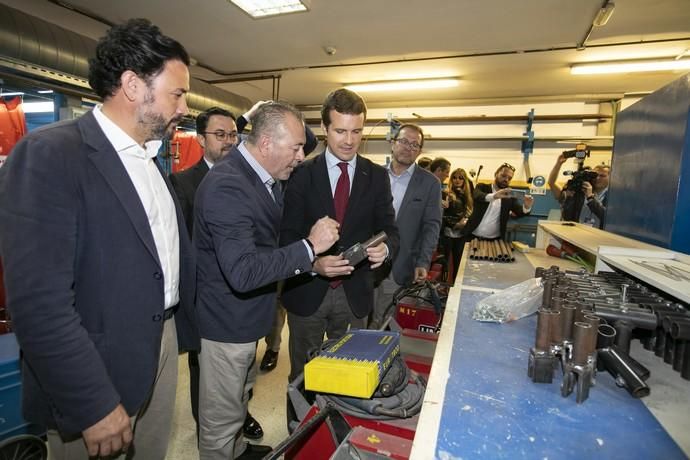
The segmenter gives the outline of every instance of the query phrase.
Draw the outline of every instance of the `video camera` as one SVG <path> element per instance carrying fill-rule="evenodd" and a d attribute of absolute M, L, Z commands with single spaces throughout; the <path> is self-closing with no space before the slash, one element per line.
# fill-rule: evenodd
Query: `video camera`
<path fill-rule="evenodd" d="M 571 150 L 563 151 L 562 153 L 565 159 L 574 158 L 581 163 L 584 159 L 590 156 L 590 150 L 588 149 L 586 144 L 582 143 L 583 144 L 577 144 L 575 149 Z"/>
<path fill-rule="evenodd" d="M 571 179 L 566 183 L 564 190 L 574 191 L 575 193 L 582 192 L 582 187 L 584 182 L 588 182 L 593 185 L 593 183 L 598 177 L 598 173 L 590 168 L 584 168 L 577 171 L 568 171 L 564 172 L 564 175 L 570 175 Z"/>

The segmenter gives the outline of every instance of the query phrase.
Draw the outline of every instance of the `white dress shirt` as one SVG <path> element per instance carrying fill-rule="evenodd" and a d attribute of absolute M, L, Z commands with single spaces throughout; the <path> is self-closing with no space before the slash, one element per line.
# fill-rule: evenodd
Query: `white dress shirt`
<path fill-rule="evenodd" d="M 387 169 L 391 187 L 391 191 L 393 199 L 393 205 L 396 218 L 397 218 L 403 200 L 416 166 L 414 163 L 411 165 L 399 175 L 395 174 L 392 168 L 392 163 L 385 169 Z"/>
<path fill-rule="evenodd" d="M 329 148 L 327 147 L 324 154 L 327 166 L 332 195 L 334 197 L 337 184 L 339 178 L 342 173 L 340 168 L 338 165 L 343 161 L 330 152 Z M 350 193 L 351 193 L 354 180 L 354 176 L 356 168 L 357 158 L 356 154 L 351 160 L 347 161 L 348 167 L 347 166 L 349 177 Z M 386 243 L 384 243 L 386 251 L 386 259 L 390 253 L 389 249 Z"/>
<path fill-rule="evenodd" d="M 133 139 L 103 113 L 99 104 L 93 111 L 96 120 L 103 131 L 106 137 L 113 146 L 124 166 L 132 182 L 146 213 L 163 273 L 164 283 L 165 308 L 169 308 L 179 303 L 179 233 L 175 207 L 173 199 L 159 170 L 154 163 L 162 141 L 148 141 L 143 148 Z"/>
<path fill-rule="evenodd" d="M 500 230 L 500 216 L 502 199 L 495 199 L 494 194 L 499 191 L 494 182 L 492 185 L 492 193 L 486 195 L 485 200 L 490 203 L 482 220 L 472 234 L 479 237 L 488 239 L 501 237 Z M 523 212 L 526 214 L 531 211 L 531 206 L 527 207 L 523 202 Z"/>
<path fill-rule="evenodd" d="M 500 236 L 500 225 L 501 199 L 495 199 L 493 194 L 497 191 L 495 184 L 492 184 L 492 190 L 494 193 L 487 194 L 485 198 L 489 203 L 487 210 L 478 226 L 472 233 L 476 236 L 489 239 L 492 238 L 496 238 Z"/>
<path fill-rule="evenodd" d="M 325 157 L 332 195 L 334 196 L 337 183 L 341 174 L 341 170 L 338 164 L 344 162 L 329 151 L 328 147 L 325 152 Z M 350 189 L 351 193 L 352 188 L 357 159 L 356 154 L 351 160 L 347 161 L 348 165 L 348 169 Z"/>

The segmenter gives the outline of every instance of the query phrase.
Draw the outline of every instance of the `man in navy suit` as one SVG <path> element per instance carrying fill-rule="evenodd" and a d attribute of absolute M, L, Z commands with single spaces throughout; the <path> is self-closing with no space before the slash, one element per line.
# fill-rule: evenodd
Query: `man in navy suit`
<path fill-rule="evenodd" d="M 420 126 L 413 124 L 403 124 L 395 133 L 391 146 L 392 160 L 387 170 L 390 182 L 397 225 L 400 236 L 400 248 L 395 259 L 381 267 L 377 276 L 381 281 L 376 290 L 376 300 L 369 328 L 379 328 L 395 293 L 400 287 L 416 282 L 424 281 L 427 277 L 432 255 L 437 245 L 441 223 L 441 190 L 437 179 L 434 175 L 414 163 L 421 152 L 424 144 L 424 133 Z"/>
<path fill-rule="evenodd" d="M 184 48 L 146 20 L 138 19 L 113 28 L 98 42 L 95 58 L 90 60 L 89 82 L 104 103 L 79 119 L 54 124 L 30 133 L 17 146 L 0 172 L 0 249 L 5 269 L 8 305 L 23 354 L 23 413 L 27 420 L 47 427 L 52 459 L 85 459 L 90 456 L 113 456 L 128 448 L 135 459 L 165 459 L 175 399 L 178 348 L 198 348 L 194 305 L 195 283 L 194 262 L 183 219 L 170 186 L 155 159 L 164 137 L 170 136 L 188 109 L 184 98 L 189 89 L 189 57 Z"/>
<path fill-rule="evenodd" d="M 247 444 L 242 437 L 242 427 L 247 410 L 247 390 L 253 383 L 257 341 L 270 331 L 275 313 L 278 281 L 312 270 L 313 257 L 329 249 L 338 238 L 338 223 L 326 216 L 318 220 L 304 237 L 282 247 L 278 247 L 283 201 L 281 184 L 304 158 L 304 121 L 301 113 L 289 104 L 270 102 L 258 108 L 252 119 L 253 128 L 247 139 L 214 166 L 201 183 L 195 200 L 194 243 L 198 259 L 197 272 L 198 289 L 197 306 L 199 310 L 202 345 L 200 355 L 200 397 L 199 406 L 201 459 L 261 458 L 270 451 L 270 447 Z"/>
<path fill-rule="evenodd" d="M 282 340 L 281 336 L 286 317 L 286 312 L 279 300 L 272 328 L 270 332 L 265 338 L 266 350 L 259 367 L 261 371 L 269 372 L 273 370 L 277 367 L 279 352 Z M 318 145 L 318 140 L 313 132 L 309 127 L 305 125 L 305 143 L 303 149 L 305 156 L 309 155 Z M 253 115 L 259 107 L 269 101 L 258 101 L 251 109 L 240 117 L 237 122 L 240 134 L 246 125 L 251 122 Z M 247 431 L 257 431 L 253 428 L 260 427 L 255 420 L 254 423 L 245 422 L 245 436 L 250 437 Z"/>
<path fill-rule="evenodd" d="M 394 259 L 398 246 L 398 231 L 396 226 L 390 186 L 385 169 L 358 154 L 366 117 L 366 105 L 359 95 L 346 89 L 338 89 L 327 96 L 321 111 L 322 125 L 327 144 L 326 151 L 307 161 L 296 170 L 287 185 L 280 244 L 290 244 L 306 236 L 311 226 L 322 216 L 330 216 L 340 222 L 340 240 L 325 255 L 316 259 L 313 271 L 287 280 L 282 295 L 282 301 L 288 312 L 289 346 L 291 364 L 290 381 L 302 373 L 309 350 L 322 344 L 325 332 L 330 339 L 344 335 L 349 327 L 365 327 L 374 302 L 374 269 L 378 268 L 387 258 Z M 365 241 L 380 231 L 386 231 L 389 240 L 367 249 L 368 259 L 354 267 L 339 254 L 356 243 Z"/>
<path fill-rule="evenodd" d="M 237 142 L 238 138 L 238 123 L 232 113 L 220 107 L 212 107 L 199 114 L 196 119 L 197 140 L 203 149 L 203 154 L 201 159 L 189 169 L 170 175 L 170 180 L 178 198 L 189 234 L 192 235 L 194 214 L 194 201 L 197 189 L 202 180 L 215 163 L 230 152 Z M 191 350 L 188 354 L 188 362 L 190 373 L 190 396 L 192 413 L 197 426 L 197 435 L 199 431 L 198 419 L 199 375 L 198 353 Z M 246 437 L 253 439 L 260 439 L 263 435 L 262 427 L 248 412 L 243 429 Z M 244 117 L 242 127 L 247 123 Z"/>

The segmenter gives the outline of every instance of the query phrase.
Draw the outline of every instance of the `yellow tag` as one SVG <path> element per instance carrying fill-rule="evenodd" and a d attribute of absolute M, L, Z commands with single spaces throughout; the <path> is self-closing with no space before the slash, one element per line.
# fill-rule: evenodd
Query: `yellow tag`
<path fill-rule="evenodd" d="M 366 439 L 372 444 L 382 443 L 381 442 L 381 440 L 376 435 L 372 434 Z"/>

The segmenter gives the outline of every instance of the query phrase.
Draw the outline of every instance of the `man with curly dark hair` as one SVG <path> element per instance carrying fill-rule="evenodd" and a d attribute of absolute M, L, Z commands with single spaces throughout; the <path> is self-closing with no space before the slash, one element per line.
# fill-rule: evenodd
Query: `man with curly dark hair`
<path fill-rule="evenodd" d="M 164 460 L 171 428 L 176 390 L 178 347 L 195 350 L 199 345 L 194 306 L 195 266 L 184 220 L 170 185 L 155 159 L 163 138 L 170 135 L 187 111 L 185 96 L 189 89 L 189 56 L 182 46 L 146 20 L 138 19 L 113 28 L 98 43 L 95 57 L 90 60 L 89 82 L 104 102 L 79 119 L 57 123 L 32 132 L 19 143 L 0 172 L 0 252 L 5 268 L 7 301 L 23 356 L 23 413 L 27 420 L 46 427 L 51 458 L 67 460 L 117 456 L 128 450 L 127 458 Z"/>

